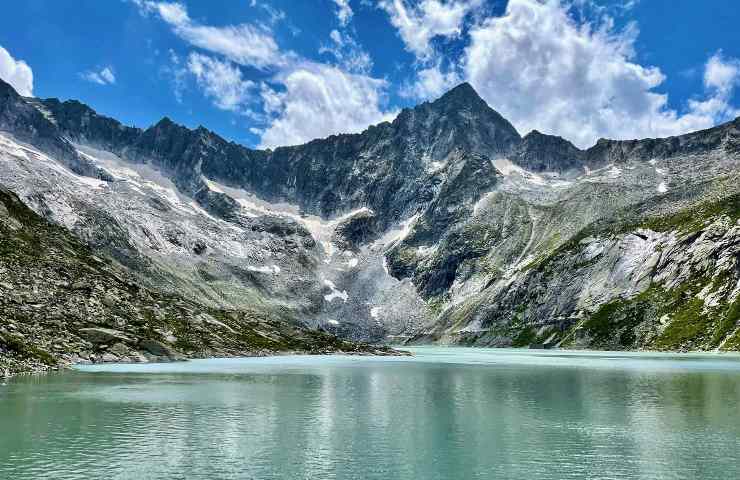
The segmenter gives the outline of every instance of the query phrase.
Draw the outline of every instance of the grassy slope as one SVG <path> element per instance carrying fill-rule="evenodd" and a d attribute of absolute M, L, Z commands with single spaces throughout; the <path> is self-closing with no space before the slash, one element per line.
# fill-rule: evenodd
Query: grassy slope
<path fill-rule="evenodd" d="M 655 284 L 635 297 L 628 299 L 617 298 L 603 305 L 586 319 L 565 332 L 547 332 L 535 340 L 533 331 L 523 333 L 513 342 L 522 346 L 538 341 L 552 333 L 567 346 L 576 346 L 579 339 L 592 348 L 608 349 L 699 350 L 740 350 L 740 296 L 733 299 L 726 295 L 733 291 L 737 276 L 724 272 L 694 278 L 669 290 Z M 613 226 L 609 229 L 587 228 L 534 267 L 543 269 L 558 256 L 570 254 L 578 247 L 580 240 L 587 237 L 623 233 L 643 229 L 687 235 L 695 234 L 714 221 L 724 217 L 733 225 L 740 219 L 740 194 L 735 194 L 728 197 L 701 203 L 667 216 L 648 216 L 637 222 Z M 717 306 L 709 306 L 697 295 L 703 291 L 711 293 L 723 290 L 726 294 Z"/>

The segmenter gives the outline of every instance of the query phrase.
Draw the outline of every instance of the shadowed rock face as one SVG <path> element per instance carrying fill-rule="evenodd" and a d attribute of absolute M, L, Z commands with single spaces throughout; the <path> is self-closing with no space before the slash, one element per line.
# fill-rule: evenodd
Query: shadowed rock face
<path fill-rule="evenodd" d="M 45 114 L 45 109 L 36 108 L 42 104 L 35 99 L 31 100 L 24 99 L 8 84 L 0 79 L 0 131 L 12 132 L 17 139 L 26 142 L 31 143 L 53 154 L 74 172 L 83 175 L 106 180 L 111 178 L 106 172 L 80 157 L 71 144 L 63 138 L 56 125 Z"/>
<path fill-rule="evenodd" d="M 556 172 L 561 173 L 576 170 L 582 170 L 585 164 L 586 156 L 585 152 L 580 150 L 567 140 L 557 136 L 546 135 L 534 130 L 525 136 L 517 147 L 513 155 L 513 161 L 524 168 L 536 172 Z"/>
<path fill-rule="evenodd" d="M 336 228 L 333 235 L 332 240 L 340 249 L 351 251 L 356 251 L 369 242 L 377 237 L 378 233 L 378 217 L 370 210 L 362 210 L 339 223 Z"/>
<path fill-rule="evenodd" d="M 326 327 L 354 339 L 460 342 L 487 345 L 555 344 L 612 348 L 732 348 L 737 331 L 731 307 L 737 299 L 737 257 L 731 240 L 737 217 L 730 201 L 739 192 L 740 119 L 714 128 L 672 138 L 618 141 L 606 139 L 583 151 L 565 139 L 534 131 L 523 137 L 465 83 L 437 99 L 400 112 L 397 118 L 352 135 L 337 135 L 296 146 L 257 151 L 225 140 L 204 128 L 188 129 L 165 118 L 146 130 L 124 126 L 76 101 L 24 99 L 8 92 L 0 112 L 0 128 L 41 151 L 20 153 L 12 138 L 5 142 L 7 165 L 0 181 L 11 184 L 37 212 L 61 224 L 126 267 L 152 288 L 186 292 L 198 301 L 240 307 L 259 305 L 282 308 L 307 324 Z M 712 226 L 713 236 L 704 238 L 700 251 L 727 251 L 720 264 L 706 264 L 676 278 L 659 267 L 689 261 L 693 239 L 683 235 L 705 231 L 692 218 Z M 684 328 L 682 311 L 697 306 L 669 300 L 683 291 L 698 295 L 687 282 L 710 276 L 703 286 L 723 293 L 702 293 L 706 316 L 697 328 Z M 23 158 L 46 153 L 79 175 L 107 179 L 102 186 L 73 176 L 58 180 L 56 185 L 29 177 L 29 169 L 55 171 L 50 159 L 31 166 Z M 656 226 L 656 219 L 673 219 L 669 226 Z M 88 170 L 78 168 L 67 158 L 77 158 Z"/>

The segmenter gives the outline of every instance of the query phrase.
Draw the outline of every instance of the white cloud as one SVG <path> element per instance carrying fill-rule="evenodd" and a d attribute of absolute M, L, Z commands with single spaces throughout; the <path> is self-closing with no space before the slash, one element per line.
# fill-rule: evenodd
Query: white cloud
<path fill-rule="evenodd" d="M 740 62 L 736 59 L 728 59 L 724 58 L 721 51 L 711 57 L 707 63 L 705 69 L 704 82 L 706 87 L 716 89 L 721 92 L 729 92 L 737 85 L 740 78 Z"/>
<path fill-rule="evenodd" d="M 192 45 L 223 57 L 223 59 L 200 53 L 190 53 L 186 71 L 193 75 L 205 94 L 212 99 L 217 107 L 246 115 L 263 123 L 264 128 L 251 127 L 249 131 L 261 136 L 261 145 L 269 147 L 303 143 L 312 139 L 340 133 L 361 131 L 371 124 L 392 118 L 395 114 L 384 110 L 386 82 L 366 75 L 373 62 L 350 34 L 334 31 L 331 35 L 332 44 L 321 51 L 332 54 L 338 65 L 330 65 L 307 61 L 291 51 L 281 51 L 268 31 L 249 25 L 214 27 L 194 22 L 182 4 L 157 2 L 146 0 L 134 0 L 143 12 L 153 12 L 172 27 L 176 34 Z M 270 72 L 272 77 L 261 85 L 258 97 L 265 115 L 258 115 L 247 107 L 254 101 L 250 96 L 254 83 L 244 78 L 239 65 L 259 68 Z M 178 81 L 184 69 L 175 55 L 172 69 Z"/>
<path fill-rule="evenodd" d="M 713 119 L 713 124 L 740 116 L 740 110 L 731 105 L 731 100 L 735 89 L 740 82 L 740 60 L 732 58 L 725 58 L 720 50 L 712 56 L 705 65 L 704 78 L 704 84 L 708 94 L 708 98 L 701 100 L 689 100 L 689 114 L 685 116 L 695 116 L 701 119 Z"/>
<path fill-rule="evenodd" d="M 230 62 L 220 60 L 200 53 L 191 53 L 188 58 L 187 68 L 195 77 L 197 82 L 207 96 L 213 99 L 216 106 L 224 110 L 243 112 L 244 106 L 249 100 L 249 91 L 255 86 L 254 82 L 243 79 L 241 70 Z"/>
<path fill-rule="evenodd" d="M 419 70 L 416 74 L 416 80 L 411 84 L 401 88 L 400 93 L 403 97 L 418 99 L 426 99 L 438 97 L 456 85 L 461 82 L 459 75 L 454 69 L 443 71 L 441 66 L 438 62 L 436 65 Z"/>
<path fill-rule="evenodd" d="M 337 7 L 336 15 L 339 21 L 342 26 L 346 26 L 349 22 L 353 14 L 353 10 L 352 10 L 348 0 L 333 0 Z"/>
<path fill-rule="evenodd" d="M 348 73 L 334 67 L 310 62 L 306 62 L 296 68 L 282 73 L 277 80 L 284 86 L 285 90 L 280 92 L 263 86 L 262 95 L 265 110 L 275 118 L 272 124 L 261 133 L 261 147 L 270 147 L 299 144 L 335 133 L 351 133 L 363 131 L 369 125 L 394 118 L 395 113 L 384 111 L 380 106 L 383 102 L 383 93 L 387 85 L 385 81 Z"/>
<path fill-rule="evenodd" d="M 174 50 L 170 49 L 168 51 L 169 65 L 164 65 L 160 68 L 160 72 L 165 76 L 169 78 L 172 84 L 173 89 L 173 93 L 178 104 L 183 102 L 183 94 L 186 88 L 186 81 L 189 71 L 181 63 L 181 59 Z"/>
<path fill-rule="evenodd" d="M 98 71 L 88 71 L 80 73 L 81 77 L 86 80 L 100 85 L 108 85 L 115 84 L 116 78 L 112 67 L 107 66 Z"/>
<path fill-rule="evenodd" d="M 33 92 L 33 75 L 32 70 L 24 60 L 17 60 L 13 58 L 7 50 L 0 46 L 0 78 L 11 85 L 21 96 L 32 96 Z"/>
<path fill-rule="evenodd" d="M 283 65 L 288 59 L 280 50 L 277 44 L 268 30 L 248 24 L 231 25 L 219 27 L 203 25 L 191 19 L 185 6 L 179 3 L 156 2 L 145 0 L 137 0 L 136 4 L 145 12 L 155 12 L 167 23 L 171 26 L 175 34 L 194 46 L 215 53 L 220 54 L 238 64 L 263 69 Z"/>
<path fill-rule="evenodd" d="M 433 56 L 432 39 L 436 37 L 454 38 L 461 34 L 464 20 L 467 14 L 475 8 L 481 5 L 482 0 L 423 0 L 415 6 L 408 6 L 405 0 L 381 0 L 378 5 L 389 14 L 391 23 L 397 30 L 407 50 L 415 54 L 418 59 L 429 60 Z"/>
<path fill-rule="evenodd" d="M 689 101 L 683 113 L 669 108 L 667 96 L 655 91 L 666 79 L 657 67 L 643 66 L 635 62 L 633 45 L 637 34 L 636 26 L 616 33 L 608 20 L 598 25 L 586 22 L 577 23 L 568 13 L 568 5 L 557 0 L 510 0 L 503 16 L 488 19 L 470 30 L 470 45 L 466 48 L 462 62 L 463 74 L 490 105 L 511 121 L 523 133 L 535 129 L 565 137 L 582 147 L 589 146 L 599 137 L 620 138 L 637 138 L 666 136 L 709 127 L 727 118 L 734 111 L 729 105 L 730 93 L 736 82 L 739 67 L 735 60 L 724 60 L 719 53 L 706 64 L 705 85 L 705 99 Z"/>
<path fill-rule="evenodd" d="M 351 35 L 333 29 L 330 34 L 331 44 L 322 46 L 319 50 L 319 53 L 327 53 L 333 56 L 339 66 L 348 72 L 366 74 L 372 69 L 373 63 L 371 57 Z"/>

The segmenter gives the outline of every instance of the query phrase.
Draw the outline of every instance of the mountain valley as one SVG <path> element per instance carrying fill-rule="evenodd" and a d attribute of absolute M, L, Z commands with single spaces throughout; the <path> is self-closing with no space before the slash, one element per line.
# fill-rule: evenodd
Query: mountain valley
<path fill-rule="evenodd" d="M 740 350 L 740 120 L 678 137 L 626 141 L 602 140 L 583 151 L 564 139 L 535 131 L 523 136 L 464 83 L 438 99 L 401 112 L 395 120 L 370 127 L 361 134 L 336 135 L 297 146 L 257 151 L 225 140 L 205 128 L 188 129 L 165 118 L 147 130 L 125 126 L 78 102 L 23 97 L 0 81 L 0 163 L 2 252 L 0 287 L 5 317 L 16 328 L 0 330 L 0 348 L 8 352 L 39 329 L 50 329 L 64 340 L 33 345 L 66 361 L 145 360 L 158 357 L 235 355 L 256 349 L 239 335 L 258 335 L 301 351 L 356 348 L 343 340 L 374 343 L 587 348 L 617 350 Z M 43 262 L 32 256 L 36 245 L 43 245 Z M 143 349 L 134 337 L 156 342 Z"/>

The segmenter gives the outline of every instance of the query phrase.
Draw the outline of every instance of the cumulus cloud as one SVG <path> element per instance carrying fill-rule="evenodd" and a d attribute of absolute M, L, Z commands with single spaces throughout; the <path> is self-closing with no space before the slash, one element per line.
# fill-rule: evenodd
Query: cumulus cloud
<path fill-rule="evenodd" d="M 85 80 L 101 85 L 108 85 L 115 84 L 116 78 L 112 67 L 107 66 L 97 71 L 89 71 L 83 72 L 79 75 Z"/>
<path fill-rule="evenodd" d="M 725 58 L 720 50 L 706 62 L 704 73 L 704 84 L 707 91 L 707 98 L 703 100 L 689 100 L 689 113 L 684 117 L 690 117 L 694 116 L 700 119 L 713 119 L 715 123 L 731 119 L 740 115 L 740 110 L 731 105 L 731 100 L 736 87 L 740 82 L 740 60 L 733 58 Z"/>
<path fill-rule="evenodd" d="M 220 109 L 243 113 L 245 104 L 249 101 L 249 91 L 255 86 L 254 82 L 244 79 L 241 70 L 229 61 L 224 61 L 199 53 L 191 53 L 188 58 L 187 68 L 189 72 L 193 74 L 197 82 L 202 88 L 206 95 L 214 100 L 214 104 Z"/>
<path fill-rule="evenodd" d="M 0 78 L 11 85 L 21 96 L 33 96 L 33 75 L 32 70 L 24 60 L 17 60 L 13 58 L 7 50 L 0 46 Z"/>
<path fill-rule="evenodd" d="M 419 70 L 416 74 L 416 78 L 413 83 L 404 85 L 400 91 L 401 95 L 408 98 L 421 99 L 437 98 L 460 82 L 462 82 L 457 72 L 453 69 L 443 71 L 441 64 L 438 63 L 430 67 Z"/>
<path fill-rule="evenodd" d="M 373 123 L 392 119 L 396 113 L 384 111 L 379 107 L 384 103 L 383 93 L 387 86 L 386 81 L 348 73 L 332 66 L 306 62 L 297 68 L 287 71 L 280 75 L 279 81 L 285 87 L 283 92 L 264 86 L 262 92 L 265 110 L 276 118 L 266 130 L 261 131 L 261 147 L 270 147 L 299 144 L 331 134 L 360 132 Z"/>
<path fill-rule="evenodd" d="M 719 92 L 728 93 L 732 91 L 738 83 L 740 76 L 740 62 L 736 59 L 725 59 L 721 51 L 719 51 L 710 58 L 706 65 L 705 69 L 704 82 L 706 87 L 717 89 Z"/>
<path fill-rule="evenodd" d="M 342 26 L 346 26 L 350 20 L 353 15 L 353 11 L 349 3 L 349 0 L 333 0 L 337 7 L 336 14 L 339 21 Z"/>
<path fill-rule="evenodd" d="M 140 7 L 143 12 L 154 12 L 164 21 L 171 26 L 174 33 L 195 47 L 222 55 L 238 64 L 263 69 L 283 65 L 288 59 L 281 52 L 269 30 L 248 24 L 233 25 L 218 27 L 201 24 L 191 19 L 185 6 L 180 3 L 159 2 L 144 0 L 136 0 L 136 4 Z"/>
<path fill-rule="evenodd" d="M 333 29 L 330 35 L 331 44 L 324 45 L 319 49 L 319 53 L 327 53 L 331 55 L 339 66 L 349 72 L 356 73 L 366 74 L 371 70 L 373 63 L 371 57 L 362 47 L 353 36 Z"/>
<path fill-rule="evenodd" d="M 371 124 L 390 118 L 395 114 L 384 109 L 387 82 L 368 76 L 372 61 L 352 36 L 335 30 L 331 34 L 331 44 L 321 50 L 331 55 L 336 62 L 332 65 L 309 61 L 290 51 L 282 51 L 267 30 L 245 24 L 217 27 L 201 24 L 191 19 L 184 4 L 134 0 L 143 12 L 155 14 L 173 28 L 174 33 L 194 47 L 207 51 L 209 55 L 192 51 L 188 57 L 187 65 L 181 66 L 176 55 L 171 68 L 177 81 L 181 81 L 182 72 L 192 75 L 199 86 L 218 108 L 246 115 L 262 124 L 262 129 L 254 126 L 248 130 L 261 137 L 261 146 L 266 147 L 304 143 L 312 139 L 338 133 L 361 131 Z M 244 78 L 240 66 L 254 67 L 269 73 L 270 79 L 260 85 L 259 96 L 253 82 Z M 337 2 L 341 16 L 347 20 L 351 14 L 348 2 Z M 257 114 L 251 107 L 258 99 L 265 114 Z"/>
<path fill-rule="evenodd" d="M 470 30 L 470 45 L 465 50 L 462 65 L 463 74 L 489 104 L 510 120 L 523 132 L 536 129 L 566 137 L 581 147 L 590 146 L 598 137 L 635 138 L 667 136 L 712 126 L 735 112 L 729 105 L 730 94 L 737 82 L 738 65 L 735 60 L 724 59 L 719 52 L 706 65 L 704 99 L 690 101 L 682 112 L 669 108 L 667 96 L 655 91 L 666 79 L 659 68 L 638 64 L 634 59 L 634 41 L 638 32 L 634 25 L 616 33 L 608 21 L 595 25 L 586 21 L 578 22 L 568 13 L 568 5 L 557 0 L 510 0 L 503 16 L 490 18 Z"/>
<path fill-rule="evenodd" d="M 446 37 L 451 38 L 458 37 L 462 32 L 463 22 L 467 14 L 475 8 L 481 5 L 482 0 L 423 0 L 416 5 L 408 5 L 405 0 L 381 0 L 378 5 L 389 14 L 391 23 L 397 30 L 407 50 L 415 54 L 418 59 L 427 60 L 433 56 L 432 39 L 436 37 Z"/>

